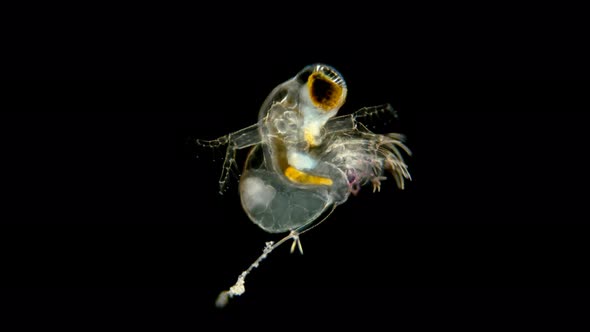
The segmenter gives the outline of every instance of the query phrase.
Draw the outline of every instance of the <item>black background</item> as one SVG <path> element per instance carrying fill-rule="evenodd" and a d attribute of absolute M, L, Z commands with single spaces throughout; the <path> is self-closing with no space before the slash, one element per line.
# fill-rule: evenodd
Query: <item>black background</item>
<path fill-rule="evenodd" d="M 262 328 L 365 327 L 462 327 L 473 329 L 577 324 L 588 310 L 588 223 L 586 214 L 587 81 L 564 80 L 569 75 L 579 78 L 584 74 L 564 58 L 539 57 L 536 49 L 517 48 L 518 38 L 501 49 L 477 43 L 476 37 L 459 49 L 434 35 L 439 44 L 417 48 L 423 38 L 407 44 L 386 35 L 367 35 L 354 43 L 277 46 L 276 39 L 257 36 L 265 42 L 244 47 L 218 36 L 214 42 L 196 38 L 185 53 L 178 36 L 130 45 L 120 36 L 113 47 L 75 48 L 78 53 L 46 52 L 56 44 L 34 48 L 10 73 L 16 78 L 40 78 L 45 80 L 4 82 L 1 127 L 3 211 L 1 237 L 3 315 L 23 328 L 33 324 L 78 330 L 105 329 L 206 330 L 229 327 Z M 349 85 L 349 97 L 341 113 L 349 113 L 361 107 L 390 102 L 400 117 L 384 128 L 404 133 L 414 154 L 408 161 L 413 179 L 402 192 L 387 180 L 380 193 L 372 194 L 367 187 L 338 208 L 327 221 L 302 238 L 305 255 L 289 254 L 287 246 L 278 249 L 247 278 L 247 292 L 221 311 L 213 306 L 218 292 L 229 287 L 262 250 L 264 242 L 281 238 L 265 233 L 249 221 L 240 206 L 235 178 L 225 196 L 216 193 L 224 151 L 200 150 L 190 143 L 192 138 L 214 138 L 255 123 L 259 107 L 270 90 L 312 62 L 325 62 L 339 69 Z M 53 81 L 57 78 L 83 78 L 112 80 Z M 238 164 L 243 163 L 246 151 L 239 151 Z"/>

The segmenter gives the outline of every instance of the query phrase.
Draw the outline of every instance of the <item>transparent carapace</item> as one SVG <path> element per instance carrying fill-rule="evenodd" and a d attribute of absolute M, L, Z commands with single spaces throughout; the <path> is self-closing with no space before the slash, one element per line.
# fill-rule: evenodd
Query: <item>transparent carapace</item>
<path fill-rule="evenodd" d="M 242 207 L 252 222 L 269 233 L 289 233 L 277 243 L 268 242 L 262 255 L 246 270 L 240 275 L 235 285 L 220 294 L 217 301 L 219 307 L 225 306 L 229 297 L 240 295 L 245 291 L 245 278 L 272 250 L 288 240 L 293 240 L 292 251 L 297 247 L 303 253 L 299 236 L 319 224 L 339 205 L 345 202 L 351 194 L 356 195 L 363 185 L 371 184 L 374 192 L 380 190 L 380 182 L 386 179 L 386 173 L 391 174 L 400 189 L 404 189 L 404 179 L 411 179 L 401 152 L 410 155 L 409 149 L 404 145 L 404 136 L 396 133 L 379 134 L 370 131 L 365 124 L 378 116 L 396 116 L 389 104 L 363 108 L 351 114 L 336 116 L 346 99 L 348 89 L 340 73 L 328 65 L 315 64 L 303 68 L 297 75 L 276 87 L 262 104 L 256 124 L 211 141 L 197 140 L 197 144 L 214 148 L 226 146 L 226 154 L 219 182 L 221 194 L 225 190 L 231 169 L 236 167 L 235 154 L 238 149 L 250 148 L 240 180 L 239 190 Z"/>

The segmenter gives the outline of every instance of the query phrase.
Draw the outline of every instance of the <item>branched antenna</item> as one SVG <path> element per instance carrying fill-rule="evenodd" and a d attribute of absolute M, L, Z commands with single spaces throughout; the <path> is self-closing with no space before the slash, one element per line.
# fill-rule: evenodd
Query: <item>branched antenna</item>
<path fill-rule="evenodd" d="M 219 179 L 219 194 L 223 195 L 227 189 L 227 185 L 230 174 L 233 169 L 238 175 L 239 173 L 238 167 L 235 160 L 236 152 L 236 146 L 232 139 L 232 135 L 230 134 L 214 140 L 206 140 L 196 139 L 195 141 L 197 145 L 202 147 L 216 149 L 224 145 L 227 145 L 224 161 L 222 168 L 222 172 Z"/>
<path fill-rule="evenodd" d="M 354 120 L 360 119 L 364 119 L 371 118 L 378 116 L 382 114 L 390 114 L 391 117 L 396 118 L 398 117 L 397 113 L 394 109 L 391 104 L 387 103 L 387 104 L 378 105 L 378 106 L 365 107 L 360 109 L 354 113 Z"/>

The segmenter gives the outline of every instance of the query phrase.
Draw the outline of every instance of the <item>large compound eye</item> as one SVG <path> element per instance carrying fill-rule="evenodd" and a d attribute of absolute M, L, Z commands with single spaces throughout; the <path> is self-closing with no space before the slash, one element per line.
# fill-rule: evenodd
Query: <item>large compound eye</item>
<path fill-rule="evenodd" d="M 330 68 L 325 66 L 317 66 L 314 72 L 309 75 L 307 82 L 310 97 L 314 105 L 325 111 L 330 111 L 342 105 L 346 96 L 346 86 L 343 80 L 339 74 Z"/>

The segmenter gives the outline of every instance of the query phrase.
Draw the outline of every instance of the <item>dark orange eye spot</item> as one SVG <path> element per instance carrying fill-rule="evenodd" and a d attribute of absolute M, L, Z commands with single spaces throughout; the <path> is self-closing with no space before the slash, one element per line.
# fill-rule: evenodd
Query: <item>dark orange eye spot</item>
<path fill-rule="evenodd" d="M 341 99 L 343 92 L 343 88 L 331 80 L 321 72 L 317 72 L 310 75 L 307 82 L 310 95 L 313 103 L 321 109 L 328 111 L 333 109 L 341 104 Z"/>

